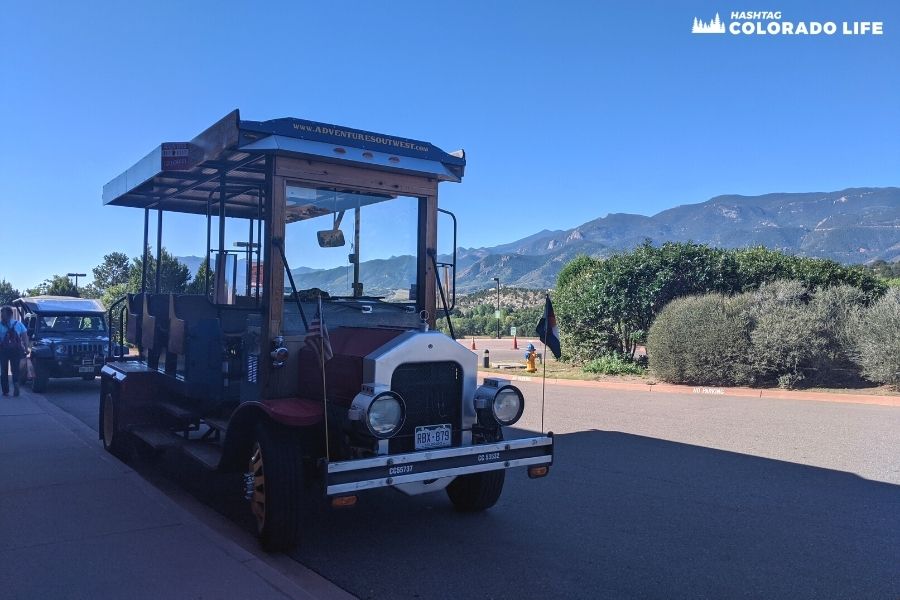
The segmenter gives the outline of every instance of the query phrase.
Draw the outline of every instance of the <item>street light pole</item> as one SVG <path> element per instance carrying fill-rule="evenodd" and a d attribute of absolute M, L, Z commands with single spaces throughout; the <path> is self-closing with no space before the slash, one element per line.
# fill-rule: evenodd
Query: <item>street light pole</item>
<path fill-rule="evenodd" d="M 84 273 L 67 273 L 67 277 L 74 277 L 75 279 L 75 290 L 77 293 L 78 289 L 78 278 L 80 277 L 84 277 L 87 275 Z"/>
<path fill-rule="evenodd" d="M 501 339 L 500 327 L 501 329 L 500 318 L 500 282 L 499 277 L 495 277 L 492 279 L 496 282 L 497 292 L 497 308 L 496 312 L 497 324 L 497 339 Z"/>

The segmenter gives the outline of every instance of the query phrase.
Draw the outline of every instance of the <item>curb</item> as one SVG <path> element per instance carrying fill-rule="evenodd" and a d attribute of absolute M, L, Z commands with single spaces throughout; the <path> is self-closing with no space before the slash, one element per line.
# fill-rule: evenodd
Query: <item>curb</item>
<path fill-rule="evenodd" d="M 217 547 L 224 553 L 253 571 L 261 580 L 287 597 L 302 600 L 352 600 L 356 597 L 286 555 L 280 554 L 269 555 L 254 546 L 255 540 L 248 534 L 208 507 L 192 497 L 186 492 L 178 490 L 171 496 L 157 487 L 128 465 L 107 454 L 98 446 L 98 434 L 77 418 L 47 400 L 41 395 L 23 389 L 23 394 L 48 415 L 85 442 L 95 453 L 99 460 L 118 463 L 124 468 L 128 478 L 145 495 L 174 514 L 184 525 L 190 527 Z M 242 543 L 235 541 L 232 537 L 240 539 Z M 278 568 L 269 563 L 275 563 L 282 568 Z"/>
<path fill-rule="evenodd" d="M 606 381 L 594 381 L 546 378 L 546 384 L 561 386 L 651 393 L 656 392 L 693 395 L 706 395 L 811 401 L 874 405 L 900 407 L 900 396 L 891 396 L 797 391 L 774 389 L 759 389 L 735 387 L 717 387 L 691 386 L 659 383 L 654 384 Z M 478 375 L 482 377 L 500 377 L 518 382 L 540 383 L 542 378 L 491 372 L 479 370 Z"/>

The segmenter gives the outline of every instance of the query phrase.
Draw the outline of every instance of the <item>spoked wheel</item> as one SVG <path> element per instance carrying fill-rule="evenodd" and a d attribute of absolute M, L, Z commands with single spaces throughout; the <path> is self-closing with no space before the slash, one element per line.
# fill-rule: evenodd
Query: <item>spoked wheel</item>
<path fill-rule="evenodd" d="M 266 497 L 265 478 L 264 468 L 261 448 L 258 442 L 254 444 L 250 462 L 250 468 L 249 472 L 252 476 L 253 480 L 252 484 L 251 511 L 256 519 L 258 533 L 263 531 L 265 527 Z"/>
<path fill-rule="evenodd" d="M 299 535 L 298 531 L 303 507 L 299 445 L 289 430 L 259 423 L 256 428 L 255 441 L 252 447 L 247 474 L 249 498 L 251 511 L 256 521 L 259 538 L 262 545 L 267 551 L 286 551 L 296 546 Z"/>
<path fill-rule="evenodd" d="M 123 460 L 128 459 L 127 433 L 121 429 L 119 412 L 120 408 L 117 399 L 117 391 L 113 389 L 105 389 L 102 396 L 100 414 L 102 442 L 105 450 Z"/>

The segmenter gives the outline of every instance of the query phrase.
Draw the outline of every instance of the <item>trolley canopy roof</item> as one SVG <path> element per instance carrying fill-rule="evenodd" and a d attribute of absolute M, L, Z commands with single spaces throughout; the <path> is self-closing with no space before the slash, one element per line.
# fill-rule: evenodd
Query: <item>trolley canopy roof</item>
<path fill-rule="evenodd" d="M 103 204 L 202 214 L 207 212 L 208 200 L 212 199 L 211 212 L 217 215 L 220 190 L 225 192 L 227 216 L 254 216 L 260 199 L 265 192 L 265 155 L 282 155 L 312 157 L 324 161 L 355 164 L 374 169 L 404 172 L 445 181 L 461 182 L 465 166 L 464 151 L 448 153 L 429 143 L 294 118 L 284 118 L 265 121 L 240 120 L 239 110 L 235 110 L 188 142 L 164 142 L 130 168 L 103 187 Z"/>

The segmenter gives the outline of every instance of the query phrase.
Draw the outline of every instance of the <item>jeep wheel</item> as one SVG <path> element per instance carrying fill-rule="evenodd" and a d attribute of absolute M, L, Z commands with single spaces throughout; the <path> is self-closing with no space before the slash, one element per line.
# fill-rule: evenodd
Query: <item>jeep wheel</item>
<path fill-rule="evenodd" d="M 46 391 L 49 378 L 48 368 L 40 364 L 37 360 L 34 364 L 34 373 L 32 381 L 32 390 L 36 393 L 43 393 Z"/>
<path fill-rule="evenodd" d="M 252 477 L 251 510 L 256 520 L 259 540 L 266 551 L 286 551 L 297 545 L 302 506 L 302 477 L 299 445 L 288 429 L 260 423 L 256 425 L 255 438 L 249 461 L 248 480 Z"/>
<path fill-rule="evenodd" d="M 106 451 L 123 460 L 128 459 L 128 434 L 120 427 L 118 391 L 104 386 L 101 399 L 100 416 L 101 438 Z"/>

